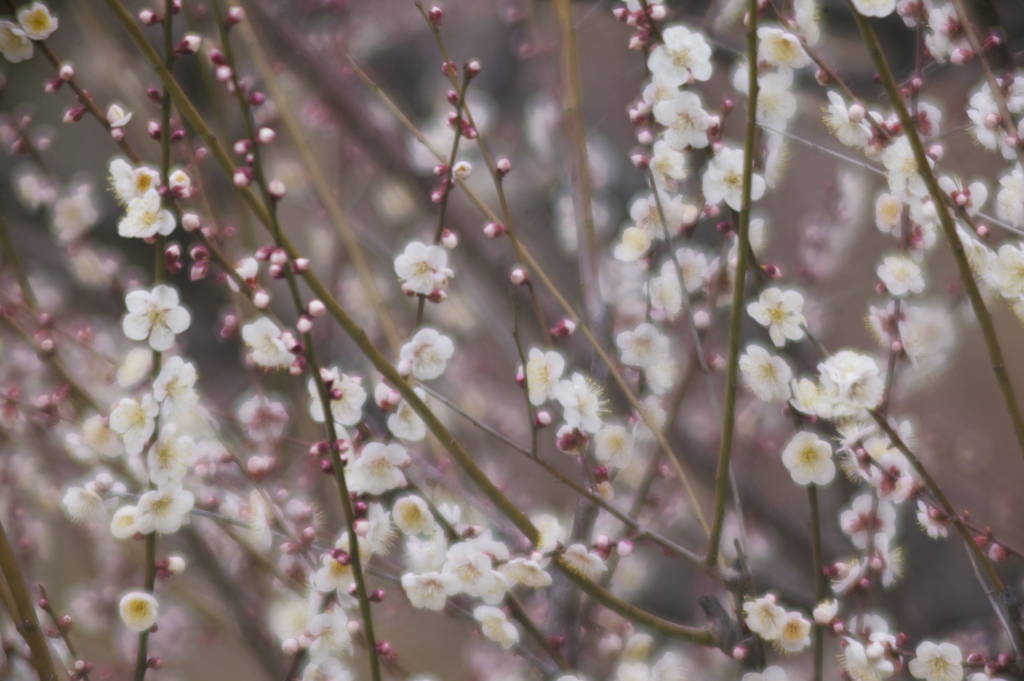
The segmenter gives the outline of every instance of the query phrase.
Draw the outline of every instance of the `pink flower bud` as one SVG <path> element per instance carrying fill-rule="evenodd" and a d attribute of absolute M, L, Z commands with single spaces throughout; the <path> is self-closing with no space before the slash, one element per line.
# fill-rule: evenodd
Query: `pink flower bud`
<path fill-rule="evenodd" d="M 243 8 L 239 6 L 234 6 L 229 8 L 226 14 L 225 21 L 228 26 L 234 25 L 240 23 L 245 20 L 246 16 Z"/>
<path fill-rule="evenodd" d="M 557 337 L 569 337 L 576 331 L 576 323 L 568 318 L 564 318 L 549 330 L 551 334 Z"/>
<path fill-rule="evenodd" d="M 314 299 L 308 302 L 306 308 L 308 314 L 313 318 L 320 318 L 326 313 L 327 309 L 324 303 L 318 299 Z"/>
<path fill-rule="evenodd" d="M 431 22 L 435 27 L 440 26 L 443 20 L 443 12 L 441 8 L 437 6 L 432 6 L 428 12 L 428 17 Z"/>
<path fill-rule="evenodd" d="M 308 333 L 312 330 L 313 326 L 313 319 L 305 315 L 301 315 L 298 319 L 296 323 L 296 328 L 300 333 L 304 334 Z"/>
<path fill-rule="evenodd" d="M 478 75 L 482 71 L 482 66 L 479 61 L 474 59 L 468 62 L 465 67 L 466 76 L 471 79 Z"/>
<path fill-rule="evenodd" d="M 646 170 L 649 166 L 649 160 L 647 156 L 639 153 L 631 155 L 631 161 L 636 168 L 640 170 Z"/>
<path fill-rule="evenodd" d="M 496 162 L 495 166 L 495 170 L 497 175 L 502 178 L 507 175 L 510 171 L 512 166 L 509 159 L 503 157 Z"/>
<path fill-rule="evenodd" d="M 527 282 L 528 278 L 526 272 L 521 268 L 516 268 L 512 270 L 510 277 L 511 282 L 515 285 L 521 285 Z"/>
<path fill-rule="evenodd" d="M 276 200 L 282 199 L 286 193 L 286 185 L 279 179 L 273 179 L 268 183 L 267 190 L 270 196 Z"/>
<path fill-rule="evenodd" d="M 440 245 L 448 249 L 454 249 L 458 244 L 458 238 L 455 233 L 448 229 L 444 229 L 441 234 Z"/>
<path fill-rule="evenodd" d="M 266 291 L 260 290 L 253 295 L 253 304 L 259 309 L 266 309 L 270 302 L 270 295 Z"/>
<path fill-rule="evenodd" d="M 484 234 L 490 238 L 499 238 L 507 233 L 507 228 L 503 225 L 493 222 L 489 222 L 484 228 Z"/>
<path fill-rule="evenodd" d="M 61 65 L 58 74 L 59 78 L 63 81 L 69 81 L 74 78 L 76 72 L 74 66 L 70 63 L 65 63 Z"/>
<path fill-rule="evenodd" d="M 257 136 L 258 143 L 266 145 L 272 143 L 276 137 L 276 133 L 272 128 L 264 127 L 259 129 Z"/>
<path fill-rule="evenodd" d="M 226 83 L 232 79 L 233 72 L 231 67 L 225 64 L 216 67 L 215 72 L 215 77 L 219 82 Z"/>
<path fill-rule="evenodd" d="M 156 12 L 146 9 L 139 12 L 138 18 L 141 23 L 147 26 L 152 26 L 161 22 L 162 18 Z"/>
<path fill-rule="evenodd" d="M 250 173 L 246 172 L 247 169 L 238 168 L 233 172 L 232 179 L 233 183 L 236 187 L 243 188 L 249 186 L 251 182 Z"/>
<path fill-rule="evenodd" d="M 653 136 L 649 128 L 643 128 L 638 132 L 637 137 L 638 142 L 643 145 L 650 145 L 653 141 Z"/>
<path fill-rule="evenodd" d="M 553 420 L 551 414 L 545 410 L 539 410 L 535 416 L 535 423 L 538 428 L 544 428 L 550 426 Z"/>

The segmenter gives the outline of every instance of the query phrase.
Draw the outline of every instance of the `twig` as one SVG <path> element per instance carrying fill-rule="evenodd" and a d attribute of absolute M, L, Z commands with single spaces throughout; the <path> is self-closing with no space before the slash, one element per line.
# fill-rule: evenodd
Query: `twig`
<path fill-rule="evenodd" d="M 728 488 L 738 386 L 738 361 L 740 341 L 740 323 L 742 318 L 749 245 L 749 230 L 755 144 L 757 128 L 757 109 L 758 87 L 756 60 L 758 45 L 757 28 L 759 8 L 757 0 L 750 0 L 749 7 L 747 35 L 748 71 L 748 98 L 746 131 L 744 143 L 744 162 L 742 186 L 742 200 L 739 218 L 738 241 L 738 259 L 736 269 L 730 319 L 727 365 L 727 382 L 720 448 L 715 484 L 715 502 L 706 560 L 709 564 L 716 562 L 719 554 L 719 545 L 724 523 L 725 505 Z"/>

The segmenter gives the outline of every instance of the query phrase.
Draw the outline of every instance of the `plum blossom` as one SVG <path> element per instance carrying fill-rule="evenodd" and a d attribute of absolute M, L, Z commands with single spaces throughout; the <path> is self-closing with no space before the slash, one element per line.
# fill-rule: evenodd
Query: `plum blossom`
<path fill-rule="evenodd" d="M 601 398 L 601 392 L 598 386 L 582 374 L 574 373 L 570 379 L 560 381 L 556 390 L 556 398 L 563 407 L 563 418 L 569 426 L 594 434 L 601 426 L 601 414 L 603 410 L 603 402 Z"/>
<path fill-rule="evenodd" d="M 703 178 L 702 188 L 708 203 L 715 204 L 724 200 L 727 205 L 734 210 L 742 210 L 742 192 L 744 153 L 742 149 L 733 149 L 725 147 L 711 159 Z M 753 174 L 751 180 L 751 200 L 755 201 L 761 198 L 765 191 L 765 179 L 759 175 Z"/>
<path fill-rule="evenodd" d="M 790 473 L 795 483 L 802 486 L 813 484 L 821 486 L 830 483 L 835 477 L 835 465 L 832 459 L 832 450 L 828 442 L 809 432 L 800 432 L 793 437 L 782 452 L 782 461 Z"/>
<path fill-rule="evenodd" d="M 430 328 L 426 328 L 418 331 L 411 341 L 402 346 L 400 352 L 398 370 L 404 374 L 411 374 L 419 380 L 430 380 L 438 377 L 444 372 L 448 360 L 454 355 L 454 346 L 451 339 Z"/>
<path fill-rule="evenodd" d="M 677 86 L 684 85 L 692 79 L 698 81 L 708 81 L 712 75 L 711 48 L 702 35 L 682 25 L 675 25 L 661 32 L 664 42 L 655 47 L 648 58 L 648 67 L 652 73 Z"/>
<path fill-rule="evenodd" d="M 156 189 L 149 189 L 141 197 L 129 199 L 126 216 L 118 223 L 118 234 L 123 237 L 144 239 L 159 235 L 170 235 L 177 225 L 173 214 L 168 210 L 161 207 L 161 198 Z"/>
<path fill-rule="evenodd" d="M 746 311 L 757 323 L 767 328 L 773 344 L 777 347 L 785 346 L 787 340 L 798 341 L 805 337 L 804 326 L 806 322 L 802 313 L 803 303 L 803 296 L 794 290 L 783 291 L 775 286 L 762 291 L 758 301 L 749 303 Z"/>
<path fill-rule="evenodd" d="M 180 306 L 178 293 L 174 288 L 162 284 L 154 287 L 151 291 L 137 290 L 127 294 L 125 300 L 128 313 L 122 323 L 123 330 L 128 339 L 140 341 L 148 339 L 150 347 L 157 351 L 166 351 L 173 345 L 176 334 L 182 333 L 190 327 L 191 315 L 184 307 Z"/>
<path fill-rule="evenodd" d="M 525 370 L 525 376 L 531 404 L 539 406 L 556 396 L 559 382 L 565 367 L 565 361 L 561 354 L 554 350 L 545 351 L 538 348 L 531 348 Z"/>
<path fill-rule="evenodd" d="M 156 623 L 159 607 L 158 601 L 152 594 L 144 592 L 131 592 L 121 598 L 119 604 L 119 613 L 122 621 L 131 631 L 142 632 L 148 630 Z"/>
<path fill-rule="evenodd" d="M 373 442 L 366 445 L 354 463 L 350 463 L 345 473 L 351 492 L 359 494 L 381 495 L 389 490 L 406 487 L 407 481 L 401 469 L 411 462 L 405 447 L 395 443 L 386 445 Z"/>
<path fill-rule="evenodd" d="M 435 291 L 446 287 L 448 279 L 453 276 L 452 270 L 447 267 L 447 253 L 442 247 L 434 245 L 427 246 L 419 242 L 412 242 L 405 247 L 405 252 L 395 258 L 394 265 L 395 273 L 403 283 L 403 289 L 411 293 L 429 296 Z"/>
<path fill-rule="evenodd" d="M 294 356 L 288 349 L 282 339 L 282 331 L 272 320 L 266 317 L 262 317 L 243 326 L 241 331 L 242 337 L 249 349 L 249 356 L 253 363 L 264 368 L 271 369 L 288 368 L 294 360 Z"/>
<path fill-rule="evenodd" d="M 773 356 L 765 349 L 757 345 L 749 345 L 739 359 L 739 366 L 745 385 L 762 401 L 787 400 L 791 397 L 791 389 L 789 384 L 793 372 L 783 358 L 777 356 Z"/>

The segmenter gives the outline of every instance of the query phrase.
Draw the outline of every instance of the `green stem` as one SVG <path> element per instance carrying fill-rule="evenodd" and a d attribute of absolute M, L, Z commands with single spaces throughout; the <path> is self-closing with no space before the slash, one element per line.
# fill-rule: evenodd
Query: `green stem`
<path fill-rule="evenodd" d="M 719 546 L 724 524 L 725 507 L 729 484 L 729 474 L 735 423 L 738 382 L 738 361 L 740 341 L 740 324 L 742 319 L 746 272 L 749 254 L 749 231 L 755 143 L 757 127 L 758 74 L 756 65 L 758 44 L 757 29 L 759 9 L 757 0 L 750 0 L 749 5 L 747 36 L 748 78 L 748 97 L 746 130 L 744 144 L 744 162 L 742 182 L 742 201 L 739 216 L 738 243 L 738 260 L 736 268 L 729 329 L 725 407 L 723 415 L 722 432 L 715 484 L 715 501 L 706 560 L 710 565 L 718 560 Z"/>
<path fill-rule="evenodd" d="M 47 641 L 36 615 L 35 606 L 1 521 L 0 524 L 0 573 L 10 591 L 15 608 L 10 614 L 15 623 L 16 629 L 30 649 L 31 659 L 40 681 L 58 681 L 59 677 L 53 662 Z"/>
<path fill-rule="evenodd" d="M 811 527 L 812 567 L 815 585 L 815 603 L 819 603 L 827 596 L 827 586 L 823 569 L 823 552 L 820 513 L 817 486 L 812 484 L 807 487 L 810 510 Z M 813 627 L 814 681 L 822 681 L 823 675 L 824 634 L 822 627 Z"/>

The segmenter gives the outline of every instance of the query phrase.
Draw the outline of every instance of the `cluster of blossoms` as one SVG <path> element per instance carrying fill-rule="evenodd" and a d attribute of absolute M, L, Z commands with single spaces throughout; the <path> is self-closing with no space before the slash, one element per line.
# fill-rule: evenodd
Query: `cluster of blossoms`
<path fill-rule="evenodd" d="M 920 60 L 956 66 L 985 56 L 974 51 L 956 4 L 939 0 L 849 0 L 859 20 L 897 15 L 919 35 L 918 65 L 890 112 L 856 98 L 824 61 L 818 1 L 722 3 L 720 24 L 754 22 L 748 60 L 723 69 L 713 24 L 679 22 L 662 0 L 627 0 L 613 15 L 632 30 L 629 48 L 643 52 L 647 73 L 628 112 L 637 145 L 629 157 L 645 185 L 620 211 L 629 216 L 613 236 L 600 231 L 617 223 L 610 177 L 618 163 L 587 144 L 580 120 L 543 96 L 528 106 L 524 165 L 539 160 L 558 166 L 552 151 L 559 124 L 578 126 L 586 192 L 560 187 L 552 194 L 551 221 L 576 233 L 566 253 L 579 261 L 581 309 L 562 295 L 512 226 L 519 189 L 510 160 L 492 157 L 484 140 L 499 116 L 481 90 L 481 63 L 445 61 L 440 72 L 452 86 L 438 123 L 421 132 L 405 158 L 388 158 L 442 178 L 420 201 L 436 212 L 433 238 L 422 235 L 410 190 L 384 178 L 373 192 L 377 217 L 400 233 L 380 243 L 399 243 L 382 258 L 356 252 L 365 242 L 383 250 L 374 238 L 344 241 L 351 260 L 371 270 L 334 266 L 327 236 L 290 212 L 322 204 L 344 234 L 338 201 L 306 176 L 324 179 L 305 153 L 302 165 L 278 157 L 274 125 L 294 126 L 287 101 L 269 102 L 229 49 L 233 27 L 245 22 L 245 11 L 213 4 L 219 41 L 188 32 L 166 46 L 164 78 L 177 60 L 205 50 L 203 67 L 238 105 L 246 133 L 225 149 L 175 87 L 147 92 L 162 113 L 140 127 L 141 113 L 111 99 L 103 115 L 67 62 L 45 87 L 48 94 L 70 81 L 80 99 L 63 117 L 69 125 L 91 114 L 121 151 L 106 167 L 112 199 L 102 200 L 86 178 L 64 183 L 45 164 L 13 174 L 14 189 L 27 215 L 44 212 L 70 279 L 124 301 L 118 323 L 83 322 L 80 328 L 52 318 L 62 294 L 43 284 L 37 301 L 16 257 L 2 318 L 15 330 L 12 367 L 3 374 L 35 391 L 30 372 L 52 370 L 64 384 L 30 400 L 17 385 L 0 399 L 0 419 L 14 442 L 42 443 L 50 424 L 77 469 L 59 482 L 65 515 L 98 544 L 100 572 L 75 612 L 94 611 L 93 630 L 117 628 L 139 647 L 135 678 L 163 664 L 145 655 L 150 635 L 156 645 L 190 630 L 176 592 L 161 585 L 186 570 L 186 558 L 169 549 L 195 554 L 234 605 L 242 630 L 269 659 L 280 653 L 302 681 L 351 681 L 362 651 L 378 681 L 381 663 L 402 671 L 389 638 L 397 612 L 430 611 L 463 619 L 479 635 L 478 677 L 523 679 L 531 661 L 543 678 L 584 681 L 583 668 L 615 681 L 686 681 L 693 666 L 746 681 L 787 681 L 805 654 L 822 669 L 827 636 L 852 681 L 881 681 L 905 669 L 921 681 L 997 681 L 1017 663 L 1008 655 L 965 654 L 956 642 L 920 641 L 916 646 L 869 602 L 873 588 L 892 589 L 904 575 L 904 507 L 911 507 L 922 532 L 933 540 L 960 533 L 989 579 L 1011 550 L 991 530 L 968 527 L 969 513 L 957 516 L 916 453 L 928 444 L 893 401 L 948 367 L 961 324 L 956 306 L 941 300 L 934 254 L 943 238 L 973 273 L 961 282 L 974 306 L 999 294 L 1024 321 L 1024 243 L 998 241 L 994 227 L 1024 228 L 1024 83 L 1013 74 L 993 76 L 970 94 L 970 135 L 1001 162 L 993 216 L 988 216 L 989 182 L 945 171 L 942 141 L 952 118 L 924 96 Z M 823 129 L 886 179 L 872 195 L 861 178 L 842 174 L 812 225 L 787 214 L 772 225 L 763 198 L 784 183 L 788 149 L 812 79 L 824 87 Z M 792 492 L 805 493 L 819 534 L 822 508 L 836 508 L 839 532 L 812 537 L 816 602 L 792 592 L 771 566 L 790 559 L 773 551 L 758 515 L 744 519 L 739 496 L 747 483 L 742 456 L 762 456 Z M 832 342 L 826 287 L 858 221 L 885 248 L 861 273 L 872 281 L 864 319 L 879 348 Z M 666 561 L 688 561 L 722 589 L 700 598 L 706 623 L 683 627 L 645 611 L 641 591 L 663 552 Z M 39 1 L 0 22 L 0 52 L 12 63 L 29 59 L 59 22 Z M 203 160 L 210 155 L 272 241 L 258 248 L 250 231 L 218 215 Z M 471 323 L 495 310 L 475 275 L 514 255 L 510 276 L 516 316 L 508 329 Z M 224 347 L 234 348 L 252 388 L 227 408 L 217 402 L 238 387 L 202 332 L 216 314 Z M 714 517 L 703 514 L 687 471 L 720 446 Z M 488 215 L 472 259 L 455 235 L 465 191 Z M 35 464 L 0 464 L 0 477 L 25 487 L 24 496 L 48 494 Z M 117 235 L 128 250 L 154 248 L 152 283 L 105 243 Z M 522 466 L 540 466 L 571 495 L 548 495 L 534 477 L 519 476 L 505 449 L 523 454 Z M 144 9 L 137 22 L 170 34 L 182 5 L 170 2 L 168 16 Z M 43 151 L 19 130 L 32 116 L 14 118 L 3 130 L 13 149 Z M 160 142 L 159 164 L 135 152 L 136 127 Z M 0 504 L 5 524 L 31 527 L 18 506 L 23 492 Z M 419 8 L 445 54 L 443 10 Z M 750 107 L 748 135 L 738 135 L 738 100 Z M 797 264 L 784 270 L 770 258 L 792 249 Z M 494 186 L 481 187 L 472 165 L 487 166 Z M 228 302 L 213 314 L 205 301 L 215 289 Z M 552 326 L 544 320 L 555 301 L 567 315 Z M 145 544 L 142 580 L 128 566 Z M 678 649 L 668 639 L 689 639 L 710 650 Z M 692 552 L 683 545 L 704 533 L 711 542 Z M 505 224 L 486 208 L 494 190 Z M 283 203 L 286 180 L 301 201 Z M 323 114 L 315 105 L 302 110 L 309 122 Z M 75 660 L 75 680 L 93 670 Z"/>

